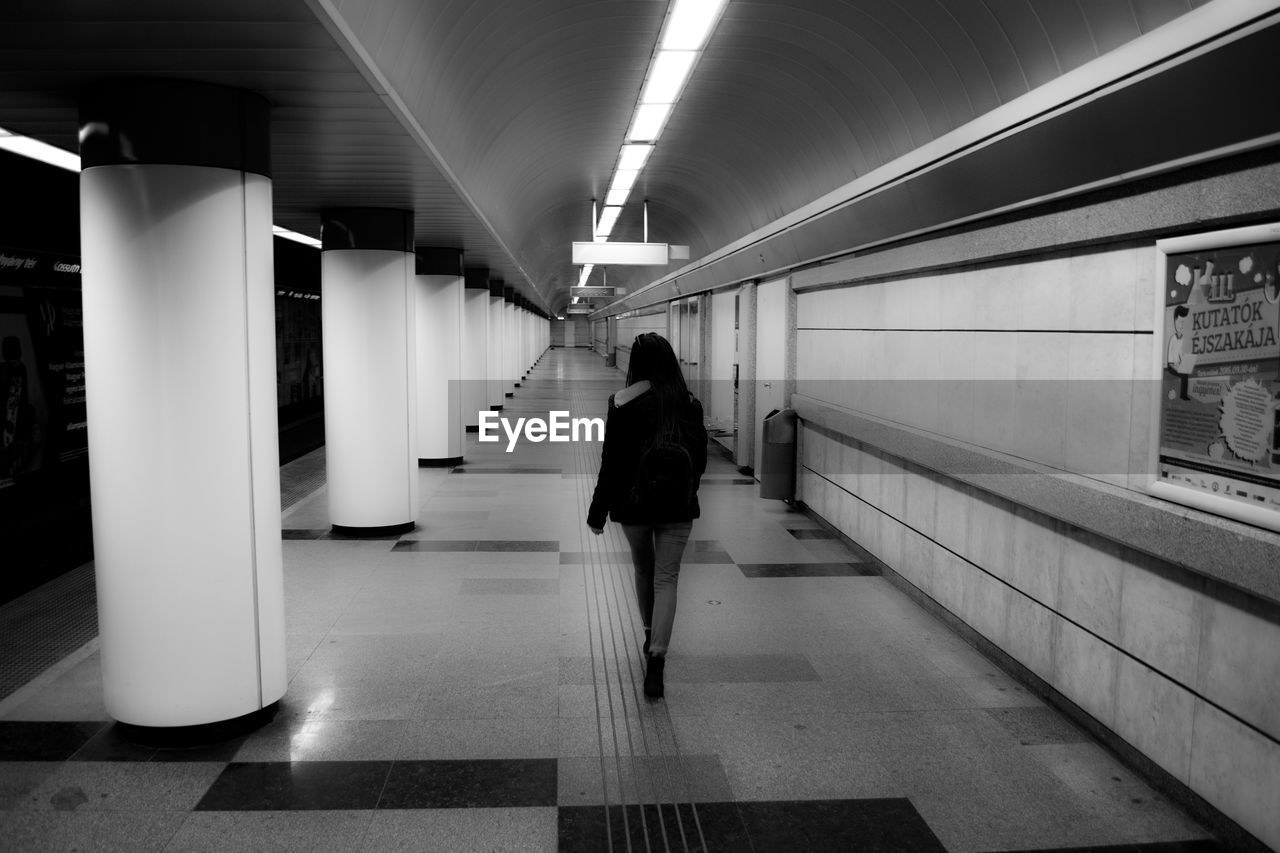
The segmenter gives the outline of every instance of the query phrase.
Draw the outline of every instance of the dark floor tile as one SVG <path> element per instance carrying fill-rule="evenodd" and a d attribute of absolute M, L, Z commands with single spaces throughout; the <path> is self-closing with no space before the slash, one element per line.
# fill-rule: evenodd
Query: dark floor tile
<path fill-rule="evenodd" d="M 562 468 L 556 467 L 508 466 L 495 466 L 489 467 L 467 466 L 454 468 L 450 473 L 455 474 L 551 474 L 558 475 L 562 473 Z"/>
<path fill-rule="evenodd" d="M 120 728 L 113 724 L 108 724 L 91 738 L 71 756 L 70 760 L 78 761 L 144 762 L 152 759 L 157 750 L 155 746 L 148 746 L 131 741 L 122 734 Z"/>
<path fill-rule="evenodd" d="M 494 759 L 475 760 L 397 761 L 392 767 L 378 808 L 386 809 L 508 807 L 543 807 L 557 805 L 557 762 L 553 759 Z"/>
<path fill-rule="evenodd" d="M 808 563 L 739 564 L 739 568 L 747 578 L 783 578 L 871 576 L 880 574 L 873 565 L 862 563 L 829 563 L 816 562 Z"/>
<path fill-rule="evenodd" d="M 631 564 L 631 555 L 629 551 L 603 551 L 595 552 L 589 551 L 587 552 L 560 552 L 560 565 L 576 565 L 610 563 L 618 563 Z"/>
<path fill-rule="evenodd" d="M 730 486 L 753 485 L 757 482 L 750 478 L 734 478 L 729 480 L 713 481 L 702 480 L 699 485 L 699 488 Z"/>
<path fill-rule="evenodd" d="M 329 530 L 319 537 L 322 540 L 355 541 L 365 541 L 369 542 L 382 541 L 395 541 L 400 539 L 403 533 L 390 533 L 375 535 L 354 534 L 341 531 Z"/>
<path fill-rule="evenodd" d="M 301 761 L 232 763 L 226 767 L 196 806 L 196 810 L 223 811 L 298 810 L 346 810 L 375 808 L 393 763 L 387 761 Z"/>
<path fill-rule="evenodd" d="M 282 539 L 287 540 L 317 540 L 323 538 L 329 531 L 325 529 L 282 529 Z"/>
<path fill-rule="evenodd" d="M 889 799 L 747 802 L 737 804 L 753 848 L 756 852 L 802 850 L 812 853 L 856 850 L 865 853 L 877 853 L 881 851 L 944 852 L 944 848 L 908 799 Z"/>
<path fill-rule="evenodd" d="M 468 552 L 475 551 L 477 543 L 475 540 L 407 540 L 401 539 L 391 548 L 395 552 Z"/>
<path fill-rule="evenodd" d="M 787 529 L 790 534 L 795 538 L 800 540 L 811 539 L 834 539 L 838 538 L 837 534 L 822 528 L 810 528 L 806 529 Z"/>
<path fill-rule="evenodd" d="M 157 748 L 151 759 L 152 762 L 214 762 L 225 763 L 231 761 L 250 735 L 246 734 L 220 743 L 182 748 Z"/>
<path fill-rule="evenodd" d="M 1051 708 L 1021 707 L 989 708 L 986 712 L 998 721 L 1023 745 L 1036 745 L 1086 742 L 1090 740 L 1089 736 L 1074 726 L 1059 712 Z"/>
<path fill-rule="evenodd" d="M 476 550 L 484 552 L 558 552 L 560 548 L 560 542 L 556 540 L 481 540 L 476 542 Z"/>
<path fill-rule="evenodd" d="M 734 562 L 731 556 L 726 552 L 722 550 L 720 551 L 695 551 L 691 553 L 686 553 L 682 561 L 683 564 L 731 564 Z"/>
<path fill-rule="evenodd" d="M 108 724 L 71 756 L 70 761 L 150 762 L 212 762 L 225 763 L 231 761 L 248 736 L 247 734 L 216 743 L 187 747 L 158 746 L 154 744 L 141 743 L 129 737 L 120 725 Z"/>
<path fill-rule="evenodd" d="M 563 806 L 558 809 L 558 850 L 562 853 L 597 853 L 604 850 L 701 851 L 747 851 L 753 849 L 735 803 L 669 804 L 661 805 Z"/>
<path fill-rule="evenodd" d="M 722 552 L 724 548 L 720 540 L 693 540 L 693 549 L 694 553 L 705 552 Z"/>
<path fill-rule="evenodd" d="M 96 735 L 110 724 L 102 721 L 84 722 L 43 722 L 7 721 L 0 723 L 0 761 L 64 761 L 71 757 Z"/>
<path fill-rule="evenodd" d="M 1229 849 L 1217 841 L 1209 839 L 1169 842 L 1140 843 L 1109 846 L 1098 846 L 1063 848 L 1039 848 L 1035 850 L 1017 851 L 1010 851 L 1006 853 L 1225 853 Z"/>

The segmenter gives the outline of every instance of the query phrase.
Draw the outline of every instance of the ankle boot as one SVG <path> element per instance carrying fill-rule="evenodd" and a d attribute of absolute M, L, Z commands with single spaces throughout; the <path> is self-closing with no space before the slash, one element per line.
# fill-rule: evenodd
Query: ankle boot
<path fill-rule="evenodd" d="M 647 656 L 649 651 L 651 635 L 651 629 L 644 628 L 645 638 L 642 650 L 642 653 Z"/>
<path fill-rule="evenodd" d="M 644 693 L 647 697 L 656 698 L 661 698 L 664 694 L 663 676 L 665 663 L 665 656 L 648 655 L 644 684 Z"/>

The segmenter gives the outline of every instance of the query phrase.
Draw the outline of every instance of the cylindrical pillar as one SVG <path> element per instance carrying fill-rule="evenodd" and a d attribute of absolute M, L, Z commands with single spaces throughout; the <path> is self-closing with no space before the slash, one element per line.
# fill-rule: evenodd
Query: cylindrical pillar
<path fill-rule="evenodd" d="M 504 323 L 505 312 L 503 283 L 501 278 L 491 278 L 489 284 L 490 292 L 488 322 L 489 355 L 487 371 L 488 380 L 487 387 L 488 401 L 491 409 L 502 411 L 504 403 L 503 379 L 504 375 Z"/>
<path fill-rule="evenodd" d="M 212 85 L 155 80 L 108 85 L 87 95 L 81 106 L 80 204 L 87 417 L 102 679 L 106 711 L 121 723 L 202 739 L 210 726 L 224 729 L 268 720 L 286 687 L 276 390 L 271 183 L 269 165 L 269 105 L 259 95 Z"/>
<path fill-rule="evenodd" d="M 525 339 L 525 298 L 516 292 L 516 388 L 520 387 L 525 381 L 525 374 L 530 365 L 525 356 L 529 355 L 529 344 Z"/>
<path fill-rule="evenodd" d="M 530 303 L 526 303 L 523 313 L 524 327 L 523 337 L 525 350 L 524 368 L 526 375 L 530 372 L 536 359 L 534 354 L 535 342 L 535 333 L 533 307 Z"/>
<path fill-rule="evenodd" d="M 606 359 L 605 364 L 609 367 L 616 367 L 617 361 L 617 347 L 618 329 L 616 317 L 611 317 L 606 320 Z"/>
<path fill-rule="evenodd" d="M 412 212 L 398 209 L 351 208 L 323 210 L 322 247 L 322 319 L 327 479 L 330 520 L 335 531 L 358 537 L 413 530 L 417 514 L 415 300 Z"/>
<path fill-rule="evenodd" d="M 735 461 L 743 474 L 754 470 L 756 455 L 756 353 L 757 331 L 757 282 L 747 282 L 741 286 L 738 296 L 738 314 L 739 318 L 737 343 L 739 363 L 738 390 L 735 417 L 737 425 L 737 439 L 735 443 Z"/>
<path fill-rule="evenodd" d="M 504 364 L 503 383 L 504 396 L 509 398 L 514 396 L 514 390 L 518 385 L 518 355 L 515 319 L 516 310 L 514 303 L 515 292 L 513 287 L 505 287 L 503 313 L 504 344 L 503 359 Z"/>
<path fill-rule="evenodd" d="M 416 252 L 416 341 L 418 390 L 417 397 L 417 448 L 418 464 L 423 467 L 456 465 L 462 461 L 461 358 L 463 313 L 463 258 L 461 250 L 444 248 L 418 248 Z"/>
<path fill-rule="evenodd" d="M 461 404 L 464 426 L 467 431 L 478 431 L 480 412 L 488 410 L 487 385 L 489 291 L 488 282 L 488 270 L 481 268 L 469 268 L 465 270 L 464 309 L 462 340 L 462 379 Z"/>
<path fill-rule="evenodd" d="M 522 297 L 519 302 L 517 314 L 520 346 L 520 355 L 519 374 L 522 383 L 528 372 L 531 362 L 529 355 L 529 337 L 528 320 L 529 316 L 527 302 Z"/>

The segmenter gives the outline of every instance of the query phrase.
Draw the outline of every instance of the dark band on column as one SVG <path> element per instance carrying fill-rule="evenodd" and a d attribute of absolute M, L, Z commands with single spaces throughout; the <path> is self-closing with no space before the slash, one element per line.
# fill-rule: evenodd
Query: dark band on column
<path fill-rule="evenodd" d="M 94 86 L 83 94 L 79 112 L 81 169 L 126 164 L 162 164 L 204 166 L 231 169 L 270 177 L 270 103 L 257 93 L 209 83 L 160 79 L 119 80 Z"/>
<path fill-rule="evenodd" d="M 465 289 L 472 289 L 489 290 L 489 274 L 487 268 L 473 268 L 466 268 L 464 273 Z"/>
<path fill-rule="evenodd" d="M 504 288 L 502 279 L 490 279 L 489 284 L 489 290 L 491 298 L 496 298 L 501 299 L 504 295 Z"/>
<path fill-rule="evenodd" d="M 429 458 L 418 458 L 418 467 L 450 467 L 460 465 L 464 462 L 463 456 L 455 456 L 453 457 Z M 478 424 L 474 431 L 478 431 Z"/>
<path fill-rule="evenodd" d="M 443 275 L 463 277 L 463 255 L 462 250 L 454 248 L 428 247 L 420 247 L 415 249 L 415 275 Z"/>
<path fill-rule="evenodd" d="M 381 538 L 397 536 L 414 530 L 416 526 L 416 521 L 409 521 L 398 524 L 370 527 L 359 527 L 331 524 L 331 533 L 338 538 Z"/>
<path fill-rule="evenodd" d="M 278 713 L 279 701 L 271 703 L 263 708 L 235 718 L 202 724 L 168 727 L 156 727 L 116 722 L 114 731 L 128 741 L 146 746 L 168 749 L 186 749 L 222 743 L 248 734 L 270 723 Z"/>
<path fill-rule="evenodd" d="M 503 296 L 506 303 L 514 303 L 514 299 L 515 291 L 513 287 L 503 287 Z"/>
<path fill-rule="evenodd" d="M 350 249 L 376 249 L 409 252 L 414 251 L 414 215 L 412 211 L 392 208 L 333 208 L 322 211 L 322 251 Z"/>

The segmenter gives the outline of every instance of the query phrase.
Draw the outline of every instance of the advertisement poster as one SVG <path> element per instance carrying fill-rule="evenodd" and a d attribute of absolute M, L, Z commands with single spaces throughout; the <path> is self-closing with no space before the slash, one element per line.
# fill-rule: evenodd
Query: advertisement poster
<path fill-rule="evenodd" d="M 1280 231 L 1280 227 L 1259 227 L 1159 242 L 1161 259 L 1157 281 L 1161 287 L 1156 331 L 1157 361 L 1161 371 L 1154 493 L 1274 528 L 1280 525 Z"/>
<path fill-rule="evenodd" d="M 320 295 L 315 293 L 291 290 L 276 290 L 277 404 L 281 407 L 319 398 L 323 392 Z"/>
<path fill-rule="evenodd" d="M 9 488 L 24 477 L 87 454 L 85 407 L 83 338 L 78 261 L 30 252 L 20 253 L 8 249 L 0 251 L 0 458 L 0 490 Z"/>

